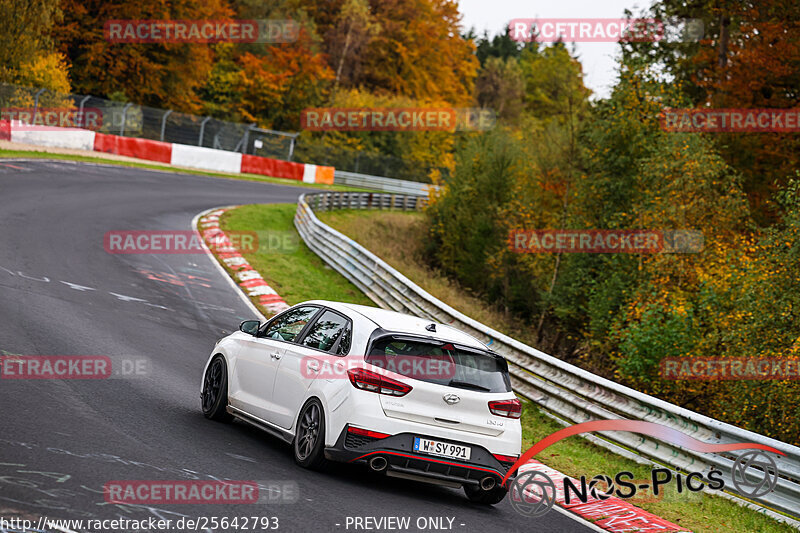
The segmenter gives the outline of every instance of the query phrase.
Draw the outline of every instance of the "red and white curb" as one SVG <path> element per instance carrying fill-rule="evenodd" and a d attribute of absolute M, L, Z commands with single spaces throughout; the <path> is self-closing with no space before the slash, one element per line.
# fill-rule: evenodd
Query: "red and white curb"
<path fill-rule="evenodd" d="M 556 485 L 555 504 L 553 508 L 572 518 L 580 518 L 591 524 L 596 531 L 606 531 L 618 533 L 625 532 L 681 532 L 690 533 L 690 530 L 661 518 L 617 497 L 610 497 L 604 500 L 589 495 L 587 502 L 573 501 L 569 504 L 565 501 L 563 489 L 563 480 L 567 478 L 572 479 L 576 486 L 580 486 L 579 481 L 535 460 L 531 460 L 519 469 L 519 474 L 531 470 L 535 470 L 547 475 Z"/>
<path fill-rule="evenodd" d="M 216 256 L 204 245 L 204 249 L 212 258 L 215 264 L 224 274 L 227 279 L 238 289 L 240 294 L 256 314 L 263 317 L 253 304 L 251 298 L 256 298 L 259 304 L 272 314 L 276 314 L 290 307 L 270 285 L 265 281 L 260 273 L 253 268 L 242 254 L 235 248 L 226 234 L 220 227 L 219 219 L 222 214 L 236 206 L 217 208 L 198 214 L 192 222 L 192 228 L 200 232 L 202 237 L 201 243 L 214 242 L 220 244 L 216 248 L 219 260 L 230 269 L 234 271 L 233 277 L 221 266 Z"/>

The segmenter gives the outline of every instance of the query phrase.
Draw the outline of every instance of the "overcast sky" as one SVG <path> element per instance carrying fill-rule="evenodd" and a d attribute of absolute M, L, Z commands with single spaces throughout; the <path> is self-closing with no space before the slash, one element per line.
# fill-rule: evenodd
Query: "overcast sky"
<path fill-rule="evenodd" d="M 459 0 L 459 9 L 463 16 L 462 21 L 465 31 L 472 26 L 480 36 L 487 29 L 491 37 L 508 27 L 509 20 L 517 18 L 621 18 L 626 7 L 637 14 L 652 4 L 649 0 L 562 0 L 556 2 L 549 0 Z M 618 45 L 614 43 L 574 43 L 577 54 L 583 66 L 585 84 L 599 97 L 607 96 L 614 83 L 616 75 L 616 63 L 615 58 L 618 53 Z M 567 43 L 568 48 L 572 49 L 573 44 Z"/>

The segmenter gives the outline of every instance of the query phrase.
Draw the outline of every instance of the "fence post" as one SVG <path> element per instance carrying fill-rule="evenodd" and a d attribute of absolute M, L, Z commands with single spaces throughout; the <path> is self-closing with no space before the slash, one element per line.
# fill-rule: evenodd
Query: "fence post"
<path fill-rule="evenodd" d="M 208 116 L 204 118 L 204 119 L 201 123 L 198 146 L 202 146 L 202 145 L 204 134 L 205 125 L 211 118 L 212 117 Z"/>
<path fill-rule="evenodd" d="M 80 101 L 79 108 L 78 116 L 81 122 L 80 121 L 81 126 L 85 126 L 85 119 L 83 115 L 83 111 L 85 102 L 90 98 L 91 98 L 91 95 L 87 95 Z"/>
<path fill-rule="evenodd" d="M 165 137 L 165 129 L 167 117 L 174 111 L 172 110 L 168 110 L 163 114 L 161 124 L 160 140 L 163 142 Z"/>
<path fill-rule="evenodd" d="M 240 151 L 244 154 L 246 154 L 249 147 L 249 136 L 250 132 L 256 125 L 256 123 L 251 123 L 247 129 L 245 131 L 242 146 L 242 150 Z"/>
<path fill-rule="evenodd" d="M 31 120 L 31 125 L 35 124 L 35 121 L 38 109 L 39 96 L 47 89 L 44 88 L 40 88 L 35 94 L 35 100 L 34 105 L 33 116 Z"/>
<path fill-rule="evenodd" d="M 121 119 L 120 134 L 120 136 L 124 136 L 124 132 L 126 123 L 126 116 L 128 108 L 134 104 L 130 103 L 127 103 L 123 108 Z"/>
<path fill-rule="evenodd" d="M 296 138 L 299 134 L 295 134 L 297 135 L 292 136 L 290 142 L 289 152 L 287 161 L 291 162 L 292 161 L 293 153 L 295 148 Z"/>

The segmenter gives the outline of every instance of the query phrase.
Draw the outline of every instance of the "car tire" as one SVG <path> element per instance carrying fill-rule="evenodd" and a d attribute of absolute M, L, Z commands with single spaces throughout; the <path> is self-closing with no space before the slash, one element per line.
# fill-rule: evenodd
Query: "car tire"
<path fill-rule="evenodd" d="M 217 355 L 209 364 L 204 377 L 203 390 L 201 397 L 201 405 L 204 416 L 209 419 L 221 422 L 228 422 L 232 421 L 234 417 L 227 412 L 228 398 L 227 367 L 223 356 Z"/>
<path fill-rule="evenodd" d="M 469 485 L 465 485 L 464 490 L 467 497 L 471 502 L 486 505 L 494 505 L 502 501 L 506 496 L 507 492 L 506 488 L 499 485 L 488 491 Z"/>
<path fill-rule="evenodd" d="M 295 436 L 292 445 L 295 462 L 302 467 L 310 469 L 319 469 L 325 465 L 324 451 L 325 435 L 325 420 L 323 408 L 319 401 L 315 398 L 308 401 L 301 410 L 297 420 Z"/>

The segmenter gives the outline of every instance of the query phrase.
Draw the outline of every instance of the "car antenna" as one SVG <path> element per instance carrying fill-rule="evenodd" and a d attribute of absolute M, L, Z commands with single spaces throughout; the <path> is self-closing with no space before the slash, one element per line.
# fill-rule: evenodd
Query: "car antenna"
<path fill-rule="evenodd" d="M 434 323 L 432 323 L 425 327 L 425 328 L 427 331 L 432 332 L 436 332 L 436 324 Z"/>

